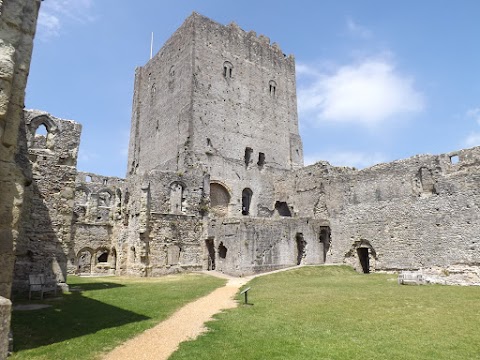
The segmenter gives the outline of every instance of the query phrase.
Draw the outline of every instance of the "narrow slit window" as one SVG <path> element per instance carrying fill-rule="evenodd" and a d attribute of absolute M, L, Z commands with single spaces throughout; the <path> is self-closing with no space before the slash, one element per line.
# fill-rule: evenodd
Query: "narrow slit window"
<path fill-rule="evenodd" d="M 248 146 L 245 150 L 244 159 L 245 165 L 247 168 L 251 160 L 251 156 L 253 152 L 253 149 L 249 147 Z"/>
<path fill-rule="evenodd" d="M 265 154 L 263 152 L 259 152 L 259 156 L 257 164 L 259 167 L 263 167 L 265 163 Z"/>
<path fill-rule="evenodd" d="M 276 89 L 277 85 L 275 81 L 271 80 L 269 83 L 269 90 L 271 97 L 275 97 L 276 93 Z"/>

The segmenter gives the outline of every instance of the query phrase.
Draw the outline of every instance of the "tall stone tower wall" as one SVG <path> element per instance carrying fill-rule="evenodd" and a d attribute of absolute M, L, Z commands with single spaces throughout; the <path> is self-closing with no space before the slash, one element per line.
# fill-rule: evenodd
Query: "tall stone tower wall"
<path fill-rule="evenodd" d="M 161 169 L 175 171 L 183 167 L 182 156 L 191 130 L 192 76 L 193 70 L 192 63 L 193 45 L 193 23 L 192 19 L 187 19 L 165 44 L 156 56 L 144 66 L 136 69 L 129 151 L 128 176 L 161 167 Z"/>
<path fill-rule="evenodd" d="M 246 149 L 251 149 L 250 162 L 256 165 L 259 161 L 259 153 L 265 157 L 259 162 L 270 168 L 291 169 L 303 166 L 302 148 L 299 136 L 296 103 L 295 64 L 293 56 L 286 56 L 276 44 L 271 45 L 269 39 L 264 36 L 257 37 L 253 31 L 247 33 L 234 23 L 224 26 L 194 13 L 195 28 L 193 110 L 194 132 L 192 148 L 198 157 L 211 166 L 212 174 L 221 174 L 221 161 L 237 162 L 244 168 Z"/>

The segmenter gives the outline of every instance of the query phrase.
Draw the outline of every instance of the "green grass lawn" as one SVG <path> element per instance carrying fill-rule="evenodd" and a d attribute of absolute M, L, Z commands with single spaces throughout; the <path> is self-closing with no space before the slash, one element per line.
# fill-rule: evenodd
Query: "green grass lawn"
<path fill-rule="evenodd" d="M 124 341 L 160 322 L 186 303 L 207 294 L 225 283 L 224 280 L 196 274 L 170 276 L 159 278 L 124 278 L 120 277 L 84 278 L 69 276 L 68 282 L 72 291 L 59 299 L 47 298 L 43 302 L 54 306 L 47 309 L 31 311 L 14 311 L 12 317 L 12 327 L 14 334 L 14 355 L 8 359 L 66 360 L 71 359 L 80 360 L 95 359 Z"/>
<path fill-rule="evenodd" d="M 401 286 L 397 284 L 396 276 L 383 274 L 358 274 L 345 267 L 306 267 L 299 269 L 257 278 L 250 282 L 249 302 L 254 305 L 242 305 L 219 315 L 207 326 L 212 330 L 195 341 L 183 343 L 170 360 L 191 359 L 248 359 L 316 359 L 407 360 L 442 359 L 455 360 L 480 359 L 480 287 L 438 286 Z"/>

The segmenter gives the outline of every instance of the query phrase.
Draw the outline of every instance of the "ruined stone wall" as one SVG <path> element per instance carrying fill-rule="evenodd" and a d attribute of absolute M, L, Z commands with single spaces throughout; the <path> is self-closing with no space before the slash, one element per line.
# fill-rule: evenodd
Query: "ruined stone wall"
<path fill-rule="evenodd" d="M 298 171 L 287 180 L 278 182 L 277 190 L 286 193 L 289 188 L 293 190 L 290 194 L 296 212 L 302 216 L 325 217 L 330 220 L 332 245 L 326 261 L 333 263 L 347 263 L 361 269 L 359 248 L 368 252 L 370 269 L 390 270 L 403 269 L 413 269 L 436 266 L 445 267 L 456 264 L 478 265 L 480 258 L 479 238 L 480 224 L 480 190 L 480 147 L 437 156 L 424 155 L 380 165 L 359 171 L 347 168 L 335 168 L 326 163 L 318 163 Z"/>
<path fill-rule="evenodd" d="M 117 250 L 115 246 L 115 238 L 121 234 L 126 210 L 123 199 L 124 189 L 124 180 L 114 177 L 107 177 L 90 173 L 80 172 L 76 178 L 76 187 L 74 213 L 72 233 L 74 245 L 74 258 L 72 262 L 75 273 L 87 274 L 92 273 L 103 273 L 114 274 L 117 267 Z"/>
<path fill-rule="evenodd" d="M 17 239 L 23 196 L 23 188 L 26 180 L 14 158 L 17 148 L 18 134 L 23 114 L 25 90 L 29 69 L 37 18 L 40 2 L 32 0 L 0 0 L 0 7 L 0 151 L 0 314 L 0 359 L 6 358 L 8 349 L 8 334 L 10 326 L 10 301 L 4 298 L 10 298 L 14 263 L 14 243 Z"/>
<path fill-rule="evenodd" d="M 200 170 L 192 169 L 185 172 L 152 171 L 142 176 L 130 176 L 127 181 L 128 195 L 127 213 L 124 225 L 127 229 L 119 239 L 118 247 L 120 273 L 143 276 L 158 275 L 190 269 L 201 269 L 201 239 L 205 238 L 204 216 L 208 210 L 208 195 L 205 190 L 209 183 L 209 178 Z"/>
<path fill-rule="evenodd" d="M 29 274 L 44 273 L 48 279 L 60 282 L 65 282 L 69 260 L 73 258 L 72 225 L 75 191 L 76 166 L 81 130 L 81 125 L 73 121 L 58 119 L 44 112 L 33 110 L 29 110 L 24 113 L 25 123 L 20 132 L 17 159 L 25 174 L 29 174 L 30 180 L 25 189 L 25 196 L 19 237 L 16 243 L 16 257 L 14 279 L 15 290 L 21 290 L 27 287 Z"/>
<path fill-rule="evenodd" d="M 128 174 L 134 174 L 153 169 L 161 165 L 161 169 L 176 171 L 183 168 L 183 154 L 188 146 L 188 137 L 192 130 L 191 123 L 191 97 L 193 77 L 192 59 L 193 49 L 193 23 L 187 19 L 183 25 L 178 29 L 155 56 L 144 66 L 136 69 L 128 166 Z"/>
<path fill-rule="evenodd" d="M 267 219 L 255 218 L 244 218 L 238 219 L 226 218 L 211 221 L 209 225 L 208 238 L 205 243 L 206 249 L 205 255 L 207 268 L 214 269 L 219 271 L 238 276 L 273 270 L 290 266 L 320 264 L 324 263 L 325 255 L 329 245 L 324 243 L 320 237 L 320 231 L 325 222 L 302 218 Z"/>

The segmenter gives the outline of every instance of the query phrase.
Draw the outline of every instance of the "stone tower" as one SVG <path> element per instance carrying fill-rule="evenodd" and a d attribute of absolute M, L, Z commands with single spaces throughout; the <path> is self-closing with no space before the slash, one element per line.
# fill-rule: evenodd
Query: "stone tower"
<path fill-rule="evenodd" d="M 153 59 L 136 71 L 128 170 L 129 175 L 140 174 L 156 169 L 181 173 L 193 167 L 200 167 L 211 176 L 212 205 L 216 206 L 217 198 L 222 198 L 222 187 L 232 195 L 229 203 L 230 215 L 241 214 L 257 215 L 258 194 L 263 191 L 262 187 L 268 174 L 295 169 L 303 166 L 302 143 L 299 135 L 296 102 L 295 63 L 293 56 L 286 56 L 276 44 L 271 45 L 268 38 L 244 31 L 234 24 L 224 26 L 194 12 L 172 36 Z"/>

